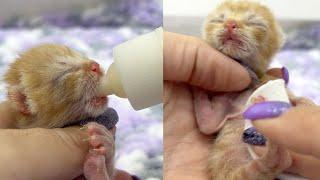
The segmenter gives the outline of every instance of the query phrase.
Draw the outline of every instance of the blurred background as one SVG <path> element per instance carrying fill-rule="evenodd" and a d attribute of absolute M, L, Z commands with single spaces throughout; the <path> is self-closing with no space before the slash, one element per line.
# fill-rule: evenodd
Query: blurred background
<path fill-rule="evenodd" d="M 63 44 L 82 52 L 98 62 L 106 69 L 112 63 L 112 48 L 118 44 L 124 42 L 137 36 L 151 31 L 162 25 L 162 0 L 156 0 L 62 0 L 0 0 L 0 77 L 6 70 L 9 63 L 13 61 L 17 57 L 19 53 L 35 45 L 42 43 L 56 43 Z M 109 105 L 117 110 L 120 118 L 118 125 L 116 140 L 117 145 L 116 162 L 116 166 L 142 178 L 151 180 L 162 179 L 162 106 L 158 106 L 137 112 L 133 110 L 127 100 L 111 97 Z M 0 101 L 5 100 L 6 91 L 4 83 L 0 81 Z"/>
<path fill-rule="evenodd" d="M 283 48 L 274 58 L 274 60 L 271 66 L 274 67 L 280 67 L 285 66 L 289 69 L 290 75 L 290 80 L 289 87 L 296 95 L 309 97 L 318 104 L 320 104 L 320 81 L 317 80 L 320 74 L 320 12 L 318 8 L 320 7 L 320 1 L 316 0 L 292 0 L 288 1 L 270 0 L 256 0 L 268 6 L 273 12 L 285 31 L 286 37 L 286 42 Z M 164 0 L 163 6 L 164 12 L 164 26 L 166 30 L 186 34 L 200 37 L 201 29 L 202 24 L 205 18 L 222 0 L 176 0 L 172 1 L 168 0 Z"/>

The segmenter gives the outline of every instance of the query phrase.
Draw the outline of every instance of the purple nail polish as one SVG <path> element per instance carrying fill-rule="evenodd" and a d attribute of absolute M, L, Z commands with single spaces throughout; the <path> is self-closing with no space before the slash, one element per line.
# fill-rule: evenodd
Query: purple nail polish
<path fill-rule="evenodd" d="M 276 117 L 280 115 L 291 107 L 291 104 L 285 102 L 279 101 L 265 101 L 267 102 L 258 103 L 250 107 L 243 113 L 243 117 L 246 119 L 253 120 L 259 119 L 270 118 Z"/>
<path fill-rule="evenodd" d="M 282 72 L 282 76 L 284 80 L 286 85 L 289 83 L 289 73 L 287 68 L 286 67 L 282 67 L 281 72 Z"/>
<path fill-rule="evenodd" d="M 131 176 L 133 180 L 141 180 L 141 178 L 137 177 L 139 176 L 133 175 Z"/>
<path fill-rule="evenodd" d="M 242 138 L 243 142 L 247 143 L 247 144 L 259 146 L 263 146 L 265 145 L 267 140 L 261 133 L 257 132 L 255 128 L 253 127 L 246 129 L 243 133 Z"/>

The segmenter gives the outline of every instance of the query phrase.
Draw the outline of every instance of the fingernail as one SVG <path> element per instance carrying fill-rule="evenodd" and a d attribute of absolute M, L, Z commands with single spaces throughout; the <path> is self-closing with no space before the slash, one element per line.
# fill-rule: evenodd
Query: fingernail
<path fill-rule="evenodd" d="M 287 68 L 286 67 L 282 67 L 281 72 L 282 70 L 282 76 L 284 80 L 286 85 L 289 83 L 289 73 Z"/>
<path fill-rule="evenodd" d="M 131 176 L 133 180 L 141 180 L 141 178 L 137 177 L 139 176 L 133 175 Z"/>
<path fill-rule="evenodd" d="M 280 115 L 291 107 L 292 106 L 288 103 L 280 101 L 268 101 L 264 102 L 258 103 L 250 107 L 243 113 L 243 117 L 246 119 L 253 120 L 261 119 L 270 118 L 276 117 Z"/>
<path fill-rule="evenodd" d="M 243 142 L 247 143 L 247 144 L 259 146 L 263 146 L 265 145 L 267 140 L 261 133 L 257 132 L 255 128 L 253 127 L 246 129 L 243 134 L 242 137 Z"/>

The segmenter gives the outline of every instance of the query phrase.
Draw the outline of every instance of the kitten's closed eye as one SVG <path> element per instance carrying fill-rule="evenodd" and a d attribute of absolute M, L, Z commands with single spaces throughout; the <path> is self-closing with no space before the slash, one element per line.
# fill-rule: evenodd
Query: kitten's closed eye
<path fill-rule="evenodd" d="M 61 62 L 63 61 L 57 63 L 60 65 L 67 65 L 67 63 L 65 62 Z"/>
<path fill-rule="evenodd" d="M 253 26 L 261 29 L 265 31 L 266 31 L 268 27 L 266 23 L 265 22 L 254 15 L 250 15 L 246 21 L 246 24 L 249 26 Z"/>
<path fill-rule="evenodd" d="M 267 31 L 268 26 L 263 22 L 255 21 L 248 21 L 246 24 L 249 26 L 253 26 L 258 28 L 264 31 Z"/>
<path fill-rule="evenodd" d="M 214 18 L 210 20 L 210 23 L 223 23 L 225 20 L 225 14 L 220 14 L 219 16 Z"/>

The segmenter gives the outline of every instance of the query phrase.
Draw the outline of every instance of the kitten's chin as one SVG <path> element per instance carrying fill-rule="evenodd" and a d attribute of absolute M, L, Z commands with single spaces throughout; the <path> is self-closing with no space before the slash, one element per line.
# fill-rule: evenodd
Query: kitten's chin
<path fill-rule="evenodd" d="M 96 117 L 102 114 L 106 111 L 107 107 L 107 106 L 106 102 L 105 104 L 97 105 L 89 103 L 88 103 L 85 108 L 86 113 L 90 115 L 92 117 Z"/>
<path fill-rule="evenodd" d="M 232 58 L 237 59 L 245 59 L 249 57 L 250 57 L 250 53 L 244 49 L 237 47 L 236 47 L 232 45 L 224 45 L 221 47 L 219 47 L 219 50 L 224 54 Z"/>
<path fill-rule="evenodd" d="M 106 111 L 107 107 L 103 107 L 105 108 L 94 109 L 96 110 L 89 110 L 91 111 L 87 113 L 91 115 L 89 116 L 96 117 L 102 114 Z"/>
<path fill-rule="evenodd" d="M 222 40 L 217 43 L 216 46 L 219 51 L 230 57 L 238 59 L 246 59 L 252 57 L 256 54 L 257 50 L 256 45 L 255 47 L 254 43 L 249 42 L 238 39 L 234 39 L 236 40 L 222 41 Z"/>

